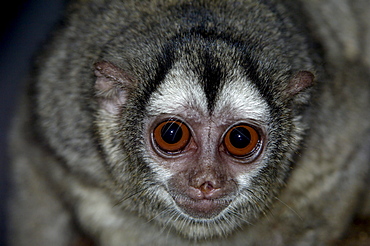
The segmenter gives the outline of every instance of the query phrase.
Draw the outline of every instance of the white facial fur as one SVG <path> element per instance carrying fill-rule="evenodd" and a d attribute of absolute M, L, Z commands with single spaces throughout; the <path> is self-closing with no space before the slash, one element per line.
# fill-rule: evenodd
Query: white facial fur
<path fill-rule="evenodd" d="M 195 122 L 200 121 L 209 121 L 209 124 L 214 124 L 217 126 L 225 125 L 230 126 L 238 122 L 254 122 L 267 128 L 267 123 L 269 119 L 269 112 L 267 104 L 253 84 L 236 69 L 231 71 L 219 94 L 213 111 L 211 115 L 208 111 L 207 104 L 207 99 L 204 91 L 196 76 L 188 71 L 184 71 L 179 64 L 176 64 L 166 77 L 164 81 L 159 87 L 157 91 L 153 93 L 147 110 L 150 118 L 156 118 L 165 115 L 168 117 L 177 117 L 185 120 L 190 119 Z M 161 165 L 159 165 L 148 156 L 147 157 L 149 163 L 161 182 L 165 183 L 171 177 L 172 173 Z M 236 178 L 241 187 L 247 187 L 251 178 L 256 175 L 263 166 L 261 163 L 258 167 L 247 173 L 240 173 Z M 263 158 L 259 161 L 262 162 Z"/>
<path fill-rule="evenodd" d="M 167 75 L 164 82 L 159 87 L 157 91 L 152 95 L 148 109 L 149 116 L 157 116 L 161 114 L 173 115 L 176 116 L 181 112 L 186 117 L 191 117 L 204 116 L 208 114 L 206 97 L 203 90 L 194 75 L 190 74 L 181 69 L 176 64 L 173 69 Z M 196 115 L 186 115 L 190 112 L 194 113 Z"/>
<path fill-rule="evenodd" d="M 148 107 L 149 116 L 157 116 L 161 114 L 176 115 L 180 112 L 185 113 L 189 113 L 189 108 L 195 115 L 188 116 L 195 116 L 198 114 L 204 116 L 208 116 L 207 101 L 206 96 L 200 84 L 194 75 L 184 71 L 177 65 L 175 65 L 157 91 L 153 94 Z M 211 116 L 217 120 L 234 119 L 251 119 L 263 123 L 268 122 L 269 114 L 267 103 L 263 100 L 255 86 L 236 69 L 230 72 L 229 81 L 226 82 L 220 93 L 213 112 Z M 230 114 L 225 117 L 226 113 Z"/>

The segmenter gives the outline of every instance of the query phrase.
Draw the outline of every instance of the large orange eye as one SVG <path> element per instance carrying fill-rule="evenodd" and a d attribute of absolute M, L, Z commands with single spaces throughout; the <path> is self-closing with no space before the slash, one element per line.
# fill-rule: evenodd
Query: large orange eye
<path fill-rule="evenodd" d="M 170 119 L 158 125 L 154 130 L 154 139 L 159 148 L 166 152 L 177 152 L 185 148 L 189 142 L 190 138 L 190 132 L 187 126 L 182 122 L 178 120 L 174 120 Z"/>
<path fill-rule="evenodd" d="M 238 157 L 243 157 L 248 156 L 255 152 L 260 142 L 260 138 L 258 132 L 253 128 L 247 125 L 242 124 L 233 127 L 228 130 L 224 139 L 224 144 L 228 152 L 232 155 Z"/>

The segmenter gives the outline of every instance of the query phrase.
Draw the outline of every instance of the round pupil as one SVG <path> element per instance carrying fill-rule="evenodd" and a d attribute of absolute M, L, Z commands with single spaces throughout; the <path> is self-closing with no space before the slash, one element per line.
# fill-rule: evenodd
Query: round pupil
<path fill-rule="evenodd" d="M 172 123 L 174 122 L 165 124 L 161 130 L 161 136 L 164 141 L 169 144 L 174 144 L 180 141 L 182 137 L 183 133 L 181 127 L 176 123 Z"/>
<path fill-rule="evenodd" d="M 233 129 L 230 134 L 230 143 L 236 148 L 244 148 L 248 146 L 250 144 L 251 140 L 251 135 L 249 131 L 246 128 L 242 127 L 238 127 L 234 129 Z"/>

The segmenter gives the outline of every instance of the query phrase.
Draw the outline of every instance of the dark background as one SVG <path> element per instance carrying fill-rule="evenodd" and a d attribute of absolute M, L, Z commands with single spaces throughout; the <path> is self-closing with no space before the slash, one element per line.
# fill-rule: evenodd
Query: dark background
<path fill-rule="evenodd" d="M 16 108 L 16 104 L 29 70 L 32 58 L 50 32 L 55 26 L 59 19 L 63 11 L 65 1 L 61 0 L 12 0 L 2 4 L 0 22 L 0 246 L 6 245 L 5 241 L 6 223 L 6 213 L 5 209 L 6 203 L 6 199 L 9 194 L 9 159 L 7 155 L 7 134 L 10 126 L 10 122 Z"/>

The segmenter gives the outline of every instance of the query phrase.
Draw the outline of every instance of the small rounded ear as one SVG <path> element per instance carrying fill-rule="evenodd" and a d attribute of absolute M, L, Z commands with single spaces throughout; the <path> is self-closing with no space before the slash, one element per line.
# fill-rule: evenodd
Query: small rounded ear
<path fill-rule="evenodd" d="M 287 87 L 287 91 L 286 91 L 289 96 L 293 96 L 299 93 L 312 86 L 313 86 L 314 82 L 314 74 L 308 71 L 299 71 L 289 82 L 288 86 Z"/>
<path fill-rule="evenodd" d="M 119 111 L 120 106 L 124 105 L 127 100 L 128 92 L 132 86 L 133 82 L 127 74 L 119 68 L 111 63 L 106 61 L 102 61 L 94 64 L 95 68 L 94 73 L 96 77 L 95 86 L 96 94 L 100 107 L 108 112 L 116 115 Z"/>

